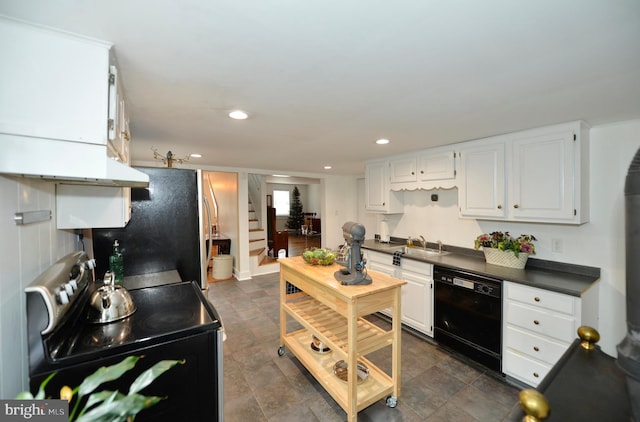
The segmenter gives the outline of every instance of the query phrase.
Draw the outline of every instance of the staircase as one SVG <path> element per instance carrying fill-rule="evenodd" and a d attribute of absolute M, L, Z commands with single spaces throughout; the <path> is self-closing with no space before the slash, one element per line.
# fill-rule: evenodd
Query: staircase
<path fill-rule="evenodd" d="M 268 247 L 266 230 L 262 228 L 259 219 L 256 218 L 256 212 L 250 202 L 249 207 L 249 254 L 251 275 L 254 276 L 279 272 L 280 266 L 277 260 L 268 256 Z"/>

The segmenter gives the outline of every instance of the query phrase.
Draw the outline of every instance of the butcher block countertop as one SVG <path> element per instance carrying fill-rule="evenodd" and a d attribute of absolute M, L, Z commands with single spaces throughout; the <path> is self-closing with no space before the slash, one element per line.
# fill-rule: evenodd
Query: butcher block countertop
<path fill-rule="evenodd" d="M 402 260 L 409 259 L 458 270 L 467 271 L 500 279 L 578 297 L 582 295 L 600 280 L 600 270 L 597 268 L 540 260 L 530 257 L 525 269 L 515 269 L 485 263 L 483 252 L 462 248 L 444 247 L 449 253 L 445 255 L 433 256 L 426 258 L 419 258 L 403 255 Z M 398 243 L 384 243 L 373 240 L 366 240 L 363 245 L 363 249 L 389 254 L 389 264 L 392 264 L 393 253 L 401 249 L 405 245 Z"/>
<path fill-rule="evenodd" d="M 372 278 L 372 283 L 367 285 L 343 285 L 334 277 L 334 273 L 344 268 L 338 264 L 326 265 L 308 265 L 300 255 L 295 257 L 287 258 L 277 260 L 281 266 L 289 267 L 303 276 L 325 289 L 332 291 L 335 296 L 347 301 L 385 291 L 394 289 L 406 283 L 405 281 L 374 271 L 367 271 Z"/>

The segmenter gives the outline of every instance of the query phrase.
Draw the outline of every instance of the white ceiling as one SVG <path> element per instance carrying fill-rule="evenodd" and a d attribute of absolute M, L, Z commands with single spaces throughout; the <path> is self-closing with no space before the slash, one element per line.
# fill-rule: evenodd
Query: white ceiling
<path fill-rule="evenodd" d="M 171 150 L 179 158 L 196 151 L 204 157 L 189 161 L 194 164 L 300 173 L 361 174 L 368 159 L 583 118 L 592 125 L 640 118 L 640 0 L 397 0 L 88 0 L 0 0 L 0 13 L 105 40 L 114 43 L 128 99 L 133 140 L 133 161 L 151 161 L 153 146 L 160 152 Z M 237 107 L 251 113 L 247 121 L 232 121 L 226 114 Z M 373 143 L 381 136 L 393 141 L 384 148 Z"/>

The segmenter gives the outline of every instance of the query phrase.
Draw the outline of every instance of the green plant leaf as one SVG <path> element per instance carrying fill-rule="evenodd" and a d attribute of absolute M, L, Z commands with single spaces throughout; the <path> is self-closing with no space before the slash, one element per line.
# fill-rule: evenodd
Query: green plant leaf
<path fill-rule="evenodd" d="M 14 398 L 17 400 L 30 400 L 34 399 L 34 397 L 31 393 L 30 391 L 22 391 Z"/>
<path fill-rule="evenodd" d="M 115 400 L 115 396 L 111 399 L 100 404 L 78 418 L 75 422 L 106 422 L 125 421 L 127 417 L 135 415 L 144 409 L 152 406 L 158 403 L 163 398 L 154 396 L 147 397 L 137 394 L 132 394 Z"/>
<path fill-rule="evenodd" d="M 82 397 L 94 391 L 97 387 L 106 382 L 118 379 L 123 374 L 133 368 L 139 359 L 139 356 L 129 356 L 119 363 L 117 364 L 106 367 L 101 367 L 91 375 L 85 378 L 79 387 L 78 392 L 79 397 Z"/>
<path fill-rule="evenodd" d="M 158 362 L 150 368 L 145 371 L 136 378 L 136 379 L 131 385 L 129 389 L 129 394 L 137 393 L 150 384 L 159 376 L 174 366 L 179 363 L 182 364 L 186 361 L 183 360 L 164 360 Z"/>
<path fill-rule="evenodd" d="M 125 397 L 124 394 L 117 391 L 113 391 L 103 390 L 103 391 L 92 393 L 89 397 L 85 406 L 84 411 L 85 412 L 97 403 L 114 401 L 115 400 L 119 400 Z"/>

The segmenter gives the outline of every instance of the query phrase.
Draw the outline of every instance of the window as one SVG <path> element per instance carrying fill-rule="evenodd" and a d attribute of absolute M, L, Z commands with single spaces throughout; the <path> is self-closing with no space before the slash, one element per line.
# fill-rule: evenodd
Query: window
<path fill-rule="evenodd" d="M 288 216 L 290 212 L 290 193 L 287 189 L 287 191 L 277 190 L 273 190 L 273 204 L 276 210 L 276 216 Z"/>

